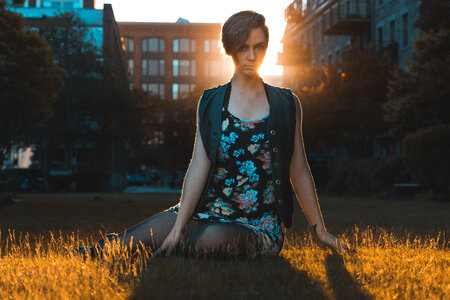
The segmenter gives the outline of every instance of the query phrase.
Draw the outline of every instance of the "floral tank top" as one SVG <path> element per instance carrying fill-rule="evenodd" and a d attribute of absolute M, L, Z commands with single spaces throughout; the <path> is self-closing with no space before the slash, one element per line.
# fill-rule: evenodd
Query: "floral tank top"
<path fill-rule="evenodd" d="M 261 254 L 278 254 L 282 247 L 284 236 L 281 227 L 281 220 L 277 213 L 274 201 L 271 161 L 271 154 L 267 132 L 269 115 L 259 119 L 250 121 L 239 119 L 230 113 L 225 105 L 222 111 L 222 130 L 214 173 L 207 192 L 207 198 L 196 211 L 193 219 L 207 219 L 213 221 L 238 223 L 252 229 L 257 236 L 261 247 Z M 178 213 L 179 204 L 169 209 L 173 212 Z"/>

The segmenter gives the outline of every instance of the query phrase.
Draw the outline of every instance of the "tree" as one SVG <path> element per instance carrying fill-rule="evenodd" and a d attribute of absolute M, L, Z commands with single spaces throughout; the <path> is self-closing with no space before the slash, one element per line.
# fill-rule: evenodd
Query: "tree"
<path fill-rule="evenodd" d="M 372 143 L 373 137 L 383 133 L 387 128 L 383 118 L 383 112 L 380 105 L 386 101 L 386 88 L 391 66 L 387 60 L 375 54 L 362 52 L 357 50 L 349 50 L 343 54 L 342 62 L 324 68 L 324 80 L 319 86 L 311 87 L 304 87 L 299 93 L 304 111 L 304 123 L 305 141 L 312 149 L 320 143 L 325 144 L 328 148 L 344 145 L 348 148 L 351 156 L 357 158 L 367 158 L 372 156 Z"/>
<path fill-rule="evenodd" d="M 433 20 L 440 16 L 443 8 L 447 9 L 446 15 L 450 13 L 449 3 L 446 1 L 440 5 L 441 10 L 435 10 L 433 5 L 427 2 L 422 2 L 421 7 L 422 14 L 417 23 L 421 31 L 421 36 L 414 41 L 415 48 L 412 55 L 412 59 L 408 65 L 408 71 L 398 68 L 393 72 L 393 76 L 389 83 L 388 102 L 384 106 L 385 118 L 390 124 L 390 132 L 394 135 L 402 137 L 421 128 L 426 128 L 435 124 L 448 124 L 450 116 L 447 109 L 447 103 L 450 98 L 450 87 L 446 76 L 450 71 L 450 54 L 448 50 L 450 46 L 450 22 L 437 22 Z M 443 2 L 437 0 L 429 2 Z"/>
<path fill-rule="evenodd" d="M 448 83 L 448 75 L 450 68 L 450 3 L 444 0 L 421 1 L 420 9 L 421 13 L 416 23 L 422 34 L 414 42 L 415 48 L 412 55 L 412 59 L 408 64 L 408 70 L 396 69 L 389 83 L 388 101 L 383 107 L 385 111 L 385 119 L 390 123 L 390 132 L 402 139 L 402 156 L 406 166 L 424 187 L 442 195 L 447 194 L 444 198 L 448 199 L 449 189 L 444 187 L 448 186 L 449 173 L 448 164 L 448 140 L 450 140 L 450 115 L 448 109 L 448 102 L 450 98 L 450 87 Z"/>
<path fill-rule="evenodd" d="M 18 144 L 26 146 L 31 145 L 30 132 L 43 125 L 42 121 L 50 119 L 53 115 L 53 105 L 57 97 L 57 93 L 62 84 L 63 70 L 53 65 L 53 57 L 51 49 L 44 39 L 35 32 L 26 29 L 23 17 L 16 13 L 6 10 L 4 1 L 0 1 L 0 165 L 2 165 L 6 154 L 11 150 L 11 144 Z"/>
<path fill-rule="evenodd" d="M 110 64 L 104 61 L 103 53 L 104 49 L 98 49 L 90 38 L 89 27 L 82 22 L 74 13 L 70 12 L 37 21 L 34 26 L 38 27 L 41 34 L 48 42 L 53 50 L 55 62 L 68 74 L 64 79 L 65 85 L 59 92 L 58 100 L 54 105 L 54 117 L 46 122 L 44 127 L 35 133 L 37 146 L 40 150 L 43 165 L 45 172 L 48 176 L 55 148 L 62 146 L 67 149 L 73 144 L 82 149 L 91 148 L 95 149 L 90 164 L 82 164 L 89 161 L 88 157 L 80 158 L 77 163 L 77 170 L 88 169 L 99 173 L 106 172 L 125 172 L 126 163 L 121 156 L 120 162 L 114 157 L 115 149 L 123 153 L 124 149 L 133 144 L 139 143 L 143 137 L 145 129 L 143 121 L 148 110 L 148 99 L 140 94 L 131 92 L 128 87 L 128 82 L 117 77 L 110 69 Z"/>

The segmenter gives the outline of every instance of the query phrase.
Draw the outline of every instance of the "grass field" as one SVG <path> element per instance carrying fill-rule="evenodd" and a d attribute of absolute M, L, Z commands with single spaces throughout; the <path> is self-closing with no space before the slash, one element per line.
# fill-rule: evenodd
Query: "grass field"
<path fill-rule="evenodd" d="M 148 194 L 101 194 L 22 194 L 24 201 L 0 207 L 0 299 L 80 298 L 85 299 L 249 299 L 450 299 L 450 203 L 440 203 L 406 200 L 335 197 L 320 197 L 320 204 L 328 231 L 355 246 L 358 251 L 353 255 L 340 255 L 320 245 L 306 228 L 306 220 L 297 202 L 295 206 L 293 226 L 287 231 L 287 238 L 280 256 L 256 261 L 216 261 L 177 257 L 149 259 L 150 252 L 131 257 L 126 253 L 112 252 L 102 261 L 84 260 L 71 254 L 70 250 L 80 245 L 91 244 L 107 232 L 120 232 L 146 218 L 175 204 L 180 195 Z"/>

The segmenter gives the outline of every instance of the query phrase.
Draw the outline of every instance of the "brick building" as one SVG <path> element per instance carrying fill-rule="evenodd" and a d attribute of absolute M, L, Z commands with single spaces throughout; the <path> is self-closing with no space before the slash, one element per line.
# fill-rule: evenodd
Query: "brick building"
<path fill-rule="evenodd" d="M 197 86 L 203 88 L 220 84 L 230 79 L 232 72 L 232 65 L 230 59 L 222 54 L 219 43 L 221 24 L 211 23 L 190 23 L 182 18 L 175 23 L 118 22 L 118 24 L 123 43 L 129 71 L 132 77 L 132 86 L 157 95 L 164 99 L 179 99 L 191 92 Z"/>

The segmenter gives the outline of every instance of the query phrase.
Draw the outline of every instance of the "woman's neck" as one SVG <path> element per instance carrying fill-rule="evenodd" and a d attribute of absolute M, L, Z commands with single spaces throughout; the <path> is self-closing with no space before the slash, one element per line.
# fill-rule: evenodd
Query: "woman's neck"
<path fill-rule="evenodd" d="M 233 89 L 238 90 L 244 89 L 245 90 L 256 90 L 262 87 L 263 82 L 262 78 L 258 75 L 254 76 L 246 76 L 242 74 L 238 73 L 235 73 L 231 79 Z"/>

